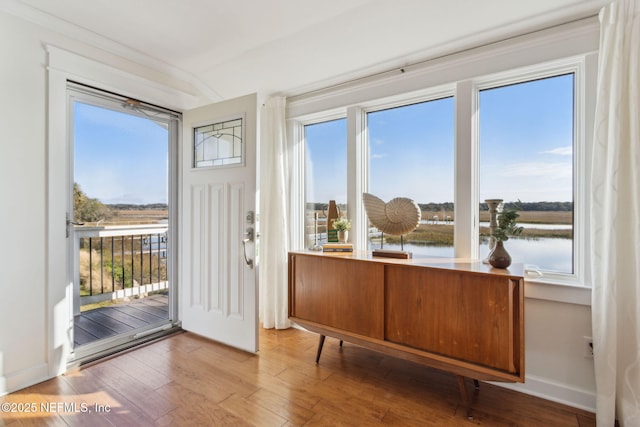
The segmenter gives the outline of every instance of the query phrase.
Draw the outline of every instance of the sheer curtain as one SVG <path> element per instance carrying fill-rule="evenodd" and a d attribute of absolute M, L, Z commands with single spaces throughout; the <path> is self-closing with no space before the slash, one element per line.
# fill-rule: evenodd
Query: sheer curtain
<path fill-rule="evenodd" d="M 267 100 L 263 108 L 261 121 L 260 166 L 260 244 L 259 252 L 260 318 L 264 328 L 284 329 L 291 326 L 288 317 L 287 261 L 288 245 L 287 191 L 288 163 L 286 144 L 285 97 L 274 97 Z"/>
<path fill-rule="evenodd" d="M 622 427 L 640 426 L 640 87 L 640 0 L 616 0 L 600 11 L 601 29 L 591 188 L 592 251 L 591 262 L 593 276 L 592 314 L 595 372 L 597 390 L 596 413 L 598 426 L 613 426 L 616 416 Z"/>

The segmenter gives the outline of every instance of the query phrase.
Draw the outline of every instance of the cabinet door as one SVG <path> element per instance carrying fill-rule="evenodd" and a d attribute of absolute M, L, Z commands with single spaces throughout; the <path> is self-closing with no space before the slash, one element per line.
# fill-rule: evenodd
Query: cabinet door
<path fill-rule="evenodd" d="M 377 339 L 383 339 L 384 329 L 383 325 L 384 317 L 384 266 L 380 264 L 333 257 L 295 255 L 290 258 L 292 275 L 290 285 L 290 313 L 292 317 L 308 321 Z"/>
<path fill-rule="evenodd" d="M 434 353 L 514 373 L 519 371 L 519 345 L 516 339 L 519 333 L 518 304 L 514 304 L 518 281 L 505 277 L 404 266 L 387 266 L 386 273 L 385 308 L 385 340 Z"/>

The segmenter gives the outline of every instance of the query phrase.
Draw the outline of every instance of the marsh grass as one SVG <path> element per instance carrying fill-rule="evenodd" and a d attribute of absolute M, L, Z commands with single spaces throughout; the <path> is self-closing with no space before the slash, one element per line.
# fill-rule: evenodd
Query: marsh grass
<path fill-rule="evenodd" d="M 428 246 L 453 246 L 454 242 L 454 226 L 451 224 L 441 223 L 435 224 L 430 223 L 426 224 L 421 224 L 413 232 L 403 236 L 404 242 Z M 518 220 L 519 223 L 540 224 L 572 224 L 573 220 L 572 216 L 572 212 L 558 211 L 521 211 Z M 571 239 L 574 232 L 570 229 L 547 229 L 531 227 L 527 227 L 523 231 L 519 238 L 529 239 L 534 240 L 540 238 L 552 238 Z M 422 218 L 428 220 L 432 219 L 435 213 L 440 219 L 444 218 L 443 213 L 423 212 Z M 400 236 L 385 236 L 385 242 L 395 244 L 400 244 Z M 480 227 L 480 234 L 482 239 L 488 238 L 489 234 L 489 227 Z M 489 217 L 488 212 L 480 212 L 480 222 L 489 222 Z M 453 212 L 446 212 L 444 215 L 453 217 Z"/>
<path fill-rule="evenodd" d="M 102 289 L 110 290 L 114 287 L 111 272 L 100 266 L 100 255 L 98 251 L 94 249 L 90 251 L 86 249 L 79 249 L 80 296 L 84 296 L 102 293 Z M 93 287 L 90 292 L 89 286 Z"/>

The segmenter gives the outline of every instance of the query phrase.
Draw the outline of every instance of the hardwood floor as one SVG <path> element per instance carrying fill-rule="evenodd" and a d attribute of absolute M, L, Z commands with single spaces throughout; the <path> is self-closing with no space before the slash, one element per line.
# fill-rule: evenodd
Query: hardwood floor
<path fill-rule="evenodd" d="M 260 330 L 260 352 L 256 355 L 248 354 L 188 333 L 180 333 L 1 398 L 0 426 L 46 425 L 55 426 L 264 426 L 462 426 L 473 425 L 500 426 L 596 426 L 593 414 L 483 383 L 472 398 L 474 420 L 468 420 L 459 395 L 455 376 L 381 354 L 347 343 L 340 349 L 337 340 L 327 338 L 319 365 L 314 364 L 318 335 L 301 330 Z M 21 409 L 21 413 L 10 413 L 6 409 Z"/>

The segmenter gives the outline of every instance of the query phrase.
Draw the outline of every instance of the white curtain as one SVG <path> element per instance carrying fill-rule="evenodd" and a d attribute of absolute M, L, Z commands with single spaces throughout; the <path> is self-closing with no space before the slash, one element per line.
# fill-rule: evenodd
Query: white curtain
<path fill-rule="evenodd" d="M 616 0 L 600 11 L 601 31 L 591 187 L 591 237 L 592 247 L 591 260 L 593 284 L 592 304 L 595 374 L 597 390 L 596 412 L 597 426 L 613 426 L 616 416 L 622 427 L 640 426 L 640 86 L 640 0 Z"/>
<path fill-rule="evenodd" d="M 261 120 L 260 165 L 260 245 L 259 250 L 260 318 L 264 328 L 286 329 L 291 326 L 288 316 L 287 261 L 288 247 L 288 219 L 287 215 L 288 179 L 288 159 L 286 145 L 285 97 L 274 97 L 267 100 L 263 108 Z"/>

